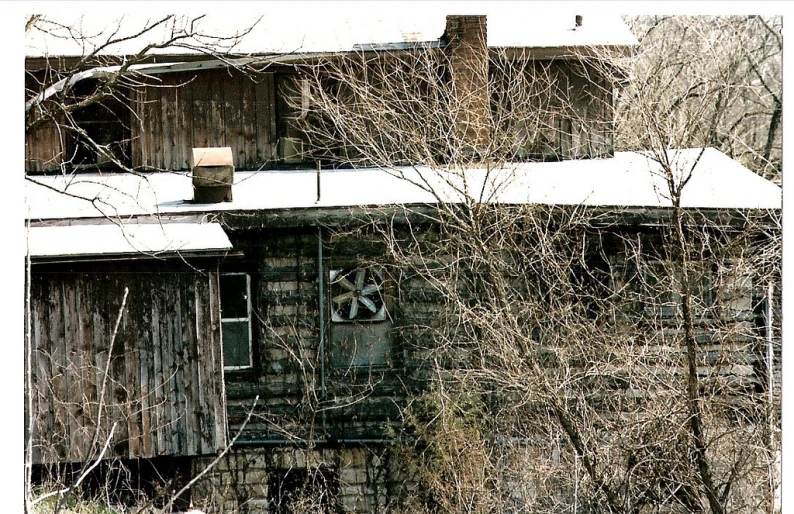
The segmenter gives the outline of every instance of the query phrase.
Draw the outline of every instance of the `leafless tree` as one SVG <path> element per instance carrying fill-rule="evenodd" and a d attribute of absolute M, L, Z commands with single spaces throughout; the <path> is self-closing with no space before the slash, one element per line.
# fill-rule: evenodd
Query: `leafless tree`
<path fill-rule="evenodd" d="M 622 92 L 618 106 L 618 148 L 631 150 L 663 143 L 675 147 L 715 147 L 767 178 L 780 179 L 782 142 L 782 21 L 780 17 L 749 16 L 716 17 L 712 16 L 642 16 L 629 19 L 629 24 L 640 41 L 639 53 L 626 64 L 633 79 Z M 655 133 L 642 130 L 653 123 L 643 119 L 647 110 L 637 110 L 637 103 L 654 107 L 654 113 L 666 114 L 654 124 L 663 123 Z M 652 141 L 662 136 L 670 136 L 670 141 Z"/>
<path fill-rule="evenodd" d="M 637 20 L 648 27 L 641 54 L 625 61 L 595 50 L 564 61 L 532 61 L 524 55 L 493 52 L 485 69 L 459 70 L 448 50 L 420 45 L 404 52 L 370 52 L 299 63 L 291 87 L 292 122 L 304 135 L 315 159 L 341 166 L 382 168 L 426 190 L 437 201 L 432 209 L 407 209 L 404 223 L 385 223 L 383 218 L 363 219 L 364 230 L 338 231 L 333 238 L 375 238 L 388 253 L 387 268 L 399 291 L 396 301 L 403 314 L 423 309 L 433 315 L 395 327 L 407 351 L 421 362 L 406 372 L 423 385 L 404 406 L 398 448 L 405 495 L 394 507 L 409 512 L 691 512 L 772 512 L 779 424 L 776 400 L 768 396 L 767 363 L 761 356 L 767 343 L 754 324 L 768 299 L 761 291 L 779 281 L 780 237 L 776 212 L 745 212 L 728 219 L 682 208 L 681 198 L 698 157 L 683 164 L 671 148 L 717 146 L 767 177 L 779 174 L 780 130 L 779 19 L 687 20 Z M 512 162 L 608 156 L 614 122 L 616 148 L 643 151 L 658 164 L 672 207 L 655 212 L 654 229 L 632 223 L 630 210 L 499 204 L 499 195 L 514 179 Z M 113 100 L 127 105 L 123 91 L 141 83 L 134 65 L 145 64 L 149 49 L 124 62 L 105 62 L 100 50 L 60 75 L 51 70 L 28 76 L 26 133 L 31 137 L 51 129 L 71 134 L 122 169 L 134 172 L 116 150 L 84 132 L 75 113 Z M 313 396 L 316 370 L 305 368 L 297 376 L 306 382 L 309 421 L 333 406 Z M 77 91 L 75 78 L 88 65 L 114 66 L 86 91 Z M 282 335 L 283 349 L 301 363 L 313 360 L 293 345 L 304 327 L 295 327 L 295 334 Z M 668 24 L 682 32 L 682 39 L 661 36 Z M 349 398 L 353 402 L 373 389 L 371 382 Z M 27 30 L 42 26 L 44 19 L 30 18 Z M 77 163 L 77 154 L 66 156 L 64 170 Z M 622 86 L 614 114 L 612 90 Z M 176 31 L 169 44 L 179 44 L 183 33 Z M 297 426 L 281 426 L 292 436 Z"/>
<path fill-rule="evenodd" d="M 251 60 L 233 59 L 234 49 L 255 25 L 220 36 L 203 32 L 204 16 L 185 16 L 167 15 L 142 21 L 138 25 L 121 17 L 109 26 L 95 27 L 87 21 L 84 27 L 81 18 L 67 25 L 43 15 L 28 16 L 26 34 L 30 42 L 63 47 L 76 55 L 50 55 L 49 45 L 37 51 L 45 53 L 41 57 L 30 58 L 25 77 L 25 134 L 29 151 L 35 152 L 28 157 L 35 167 L 49 169 L 56 165 L 64 174 L 83 167 L 95 168 L 99 163 L 121 171 L 134 172 L 130 159 L 130 139 L 105 126 L 98 126 L 95 122 L 112 119 L 121 122 L 116 126 L 129 128 L 137 116 L 133 108 L 135 93 L 147 85 L 157 85 L 156 71 L 150 69 L 154 57 L 165 50 L 173 54 L 192 54 L 218 60 L 219 64 L 242 68 Z M 34 148 L 45 149 L 45 154 L 36 154 Z"/>
<path fill-rule="evenodd" d="M 399 289 L 401 310 L 430 309 L 433 320 L 398 327 L 407 352 L 426 357 L 414 373 L 428 384 L 403 411 L 404 439 L 416 442 L 401 446 L 408 486 L 406 509 L 436 512 L 568 512 L 740 512 L 773 511 L 779 423 L 777 405 L 767 394 L 769 369 L 763 355 L 769 343 L 753 323 L 767 301 L 764 287 L 779 280 L 780 226 L 775 212 L 743 212 L 728 220 L 712 213 L 684 208 L 680 198 L 703 151 L 684 162 L 675 148 L 729 144 L 736 156 L 753 145 L 743 137 L 759 130 L 745 114 L 747 97 L 735 94 L 742 76 L 733 68 L 695 79 L 667 63 L 649 62 L 647 53 L 624 62 L 595 49 L 561 67 L 499 53 L 489 55 L 488 72 L 466 83 L 450 79 L 454 58 L 440 49 L 417 48 L 415 52 L 363 54 L 304 65 L 295 79 L 294 121 L 308 138 L 316 159 L 353 167 L 376 166 L 423 188 L 437 199 L 434 208 L 410 213 L 425 222 L 395 224 L 373 219 L 370 226 L 382 235 Z M 609 147 L 610 93 L 615 84 L 628 80 L 620 96 L 616 140 L 620 146 L 642 151 L 658 165 L 671 206 L 651 213 L 654 229 L 633 223 L 628 210 L 499 204 L 499 192 L 513 180 L 512 162 L 529 158 L 598 157 Z M 765 62 L 767 87 L 777 64 L 767 47 L 775 31 L 758 34 L 760 54 L 725 57 L 732 63 Z M 753 154 L 762 168 L 771 161 L 777 129 L 770 120 L 762 148 Z M 736 38 L 745 34 L 742 20 L 712 20 Z M 664 59 L 677 60 L 674 48 L 660 52 Z M 738 43 L 720 51 L 747 50 Z M 685 66 L 704 72 L 694 61 Z"/>

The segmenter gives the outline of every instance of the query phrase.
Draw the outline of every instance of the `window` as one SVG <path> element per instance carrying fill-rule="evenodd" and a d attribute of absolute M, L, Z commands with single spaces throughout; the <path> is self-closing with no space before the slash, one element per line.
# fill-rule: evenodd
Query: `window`
<path fill-rule="evenodd" d="M 332 269 L 329 273 L 329 280 L 331 320 L 331 336 L 332 348 L 330 353 L 332 366 L 337 368 L 350 367 L 386 367 L 390 361 L 391 339 L 391 323 L 388 312 L 386 291 L 387 283 L 385 271 L 381 267 L 372 266 L 359 268 Z"/>
<path fill-rule="evenodd" d="M 74 168 L 100 168 L 115 167 L 114 159 L 123 165 L 130 165 L 130 144 L 131 134 L 129 123 L 131 116 L 129 108 L 118 98 L 111 96 L 77 111 L 73 114 L 76 125 L 86 134 L 74 134 L 68 143 L 68 157 Z M 73 90 L 78 101 L 96 93 L 99 83 L 94 80 L 86 80 L 78 83 Z M 94 146 L 101 146 L 105 151 L 98 151 Z"/>
<path fill-rule="evenodd" d="M 309 107 L 309 80 L 295 75 L 276 75 L 275 79 L 277 110 L 276 133 L 278 140 L 278 157 L 284 163 L 302 163 L 307 159 L 306 146 L 303 134 L 299 126 L 300 121 L 305 117 Z"/>
<path fill-rule="evenodd" d="M 251 319 L 250 276 L 245 273 L 222 273 L 220 277 L 221 315 L 224 368 L 228 370 L 252 368 Z"/>
<path fill-rule="evenodd" d="M 643 297 L 646 314 L 652 314 L 664 318 L 672 318 L 679 312 L 682 299 L 680 293 L 680 273 L 678 269 L 671 270 L 670 263 L 659 261 L 650 261 L 643 266 Z M 712 306 L 712 279 L 710 266 L 702 265 L 695 265 L 691 271 L 691 282 L 692 304 L 696 313 L 701 313 L 706 309 Z"/>

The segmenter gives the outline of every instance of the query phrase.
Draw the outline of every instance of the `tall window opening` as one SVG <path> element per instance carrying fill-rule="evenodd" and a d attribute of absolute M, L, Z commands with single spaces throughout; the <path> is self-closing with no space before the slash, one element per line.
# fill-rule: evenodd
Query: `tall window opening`
<path fill-rule="evenodd" d="M 250 277 L 247 273 L 222 273 L 220 277 L 221 315 L 224 369 L 229 370 L 252 368 L 252 343 Z"/>

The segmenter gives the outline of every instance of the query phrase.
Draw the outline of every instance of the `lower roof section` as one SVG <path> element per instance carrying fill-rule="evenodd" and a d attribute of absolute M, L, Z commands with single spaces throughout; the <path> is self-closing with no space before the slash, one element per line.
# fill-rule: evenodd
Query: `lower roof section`
<path fill-rule="evenodd" d="M 148 257 L 159 257 L 218 254 L 231 250 L 232 246 L 227 235 L 218 223 L 119 224 L 105 223 L 64 226 L 33 226 L 28 229 L 28 249 L 31 259 L 48 261 L 56 259 L 129 257 L 133 256 Z"/>
<path fill-rule="evenodd" d="M 130 217 L 257 211 L 264 214 L 286 209 L 320 209 L 346 207 L 366 207 L 469 202 L 629 208 L 671 208 L 670 183 L 682 184 L 681 207 L 692 209 L 781 209 L 782 189 L 714 148 L 670 150 L 664 159 L 671 164 L 665 168 L 645 153 L 621 152 L 610 158 L 510 164 L 498 169 L 436 169 L 418 166 L 384 168 L 321 170 L 284 170 L 238 171 L 234 173 L 233 201 L 202 205 L 193 201 L 193 187 L 189 173 L 117 174 L 82 174 L 71 176 L 29 176 L 25 186 L 27 218 L 33 221 L 91 218 L 123 219 Z"/>

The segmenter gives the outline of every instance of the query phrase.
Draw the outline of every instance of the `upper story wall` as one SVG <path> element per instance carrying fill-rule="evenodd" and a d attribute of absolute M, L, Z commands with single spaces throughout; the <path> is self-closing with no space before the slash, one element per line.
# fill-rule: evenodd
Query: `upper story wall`
<path fill-rule="evenodd" d="M 189 170 L 191 149 L 195 147 L 232 147 L 236 169 L 258 169 L 274 163 L 277 136 L 276 129 L 276 99 L 273 73 L 263 73 L 250 78 L 235 70 L 213 70 L 204 72 L 164 74 L 161 83 L 136 92 L 132 104 L 133 119 L 131 125 L 132 150 L 131 155 L 132 166 L 137 168 L 173 170 Z"/>
<path fill-rule="evenodd" d="M 427 13 L 426 20 L 398 8 L 389 18 L 364 12 L 301 13 L 301 22 L 288 26 L 293 16 L 263 17 L 240 42 L 235 40 L 235 52 L 253 57 L 238 59 L 228 53 L 227 70 L 219 60 L 207 60 L 206 55 L 224 52 L 220 48 L 194 54 L 181 46 L 158 46 L 158 30 L 144 31 L 102 47 L 102 29 L 115 26 L 107 20 L 80 20 L 81 28 L 97 23 L 97 34 L 73 42 L 74 35 L 32 30 L 27 34 L 26 101 L 47 91 L 57 93 L 26 107 L 26 171 L 34 173 L 88 169 L 187 170 L 191 147 L 231 146 L 237 170 L 281 167 L 314 167 L 320 159 L 327 166 L 452 163 L 574 159 L 612 156 L 612 90 L 618 84 L 596 69 L 598 61 L 582 62 L 594 54 L 625 55 L 638 43 L 619 17 L 583 17 L 511 8 L 474 15 Z M 327 121 L 326 136 L 343 138 L 343 142 L 326 144 L 305 120 Z M 327 76 L 328 67 L 359 60 L 356 74 Z M 328 85 L 336 89 L 319 108 L 314 93 Z M 360 138 L 360 128 L 347 126 L 352 117 L 374 133 Z M 103 100 L 85 107 L 85 97 L 99 91 Z M 259 72 L 244 76 L 236 67 L 249 64 Z M 398 67 L 382 68 L 380 78 L 374 71 L 388 61 L 401 63 Z M 242 20 L 222 21 L 224 29 L 232 31 Z M 405 139 L 413 137 L 416 151 L 405 151 Z M 311 18 L 318 20 L 321 31 L 304 22 Z M 115 63 L 125 70 L 121 76 L 108 66 Z M 406 122 L 414 124 L 415 134 L 407 134 Z M 372 104 L 350 106 L 365 98 Z M 346 22 L 328 23 L 338 16 Z M 299 71 L 309 80 L 294 78 Z"/>
<path fill-rule="evenodd" d="M 285 167 L 314 167 L 317 160 L 328 160 L 328 152 L 320 152 L 297 125 L 295 105 L 311 101 L 303 89 L 314 85 L 314 77 L 296 74 L 294 69 L 275 69 L 249 75 L 232 68 L 161 74 L 140 87 L 124 89 L 119 96 L 127 101 L 107 101 L 74 114 L 76 125 L 96 143 L 103 145 L 124 164 L 138 170 L 188 171 L 192 147 L 231 146 L 236 170 L 251 170 Z M 586 158 L 612 155 L 612 91 L 608 80 L 581 63 L 570 61 L 540 61 L 508 62 L 492 60 L 486 88 L 478 93 L 486 100 L 486 130 L 475 134 L 481 140 L 498 141 L 499 157 L 514 161 Z M 81 135 L 51 123 L 26 136 L 26 172 L 41 172 L 80 169 L 118 169 L 110 160 L 84 145 Z M 515 113 L 519 100 L 533 112 L 521 117 Z M 516 90 L 515 74 L 525 75 L 526 89 Z M 336 156 L 334 165 L 344 165 L 344 159 Z M 93 83 L 85 82 L 82 88 L 89 92 Z M 527 90 L 534 82 L 536 91 Z M 446 127 L 452 134 L 456 127 Z M 322 113 L 326 106 L 314 110 Z"/>

